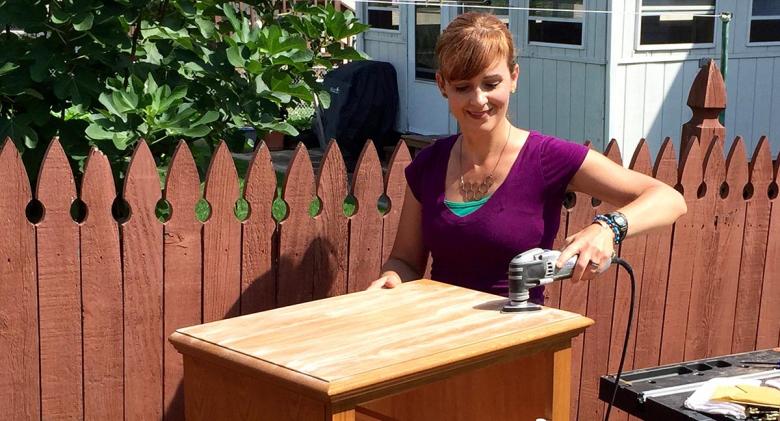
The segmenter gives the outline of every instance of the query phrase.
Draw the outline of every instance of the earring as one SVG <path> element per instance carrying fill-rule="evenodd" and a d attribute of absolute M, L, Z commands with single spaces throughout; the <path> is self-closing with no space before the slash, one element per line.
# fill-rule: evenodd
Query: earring
<path fill-rule="evenodd" d="M 446 93 L 442 92 L 442 96 L 445 98 L 448 98 L 448 95 Z"/>

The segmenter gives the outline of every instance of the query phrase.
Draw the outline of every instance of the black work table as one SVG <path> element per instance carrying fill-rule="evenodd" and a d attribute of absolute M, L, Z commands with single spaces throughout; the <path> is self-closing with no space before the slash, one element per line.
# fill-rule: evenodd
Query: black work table
<path fill-rule="evenodd" d="M 703 359 L 662 366 L 631 371 L 622 374 L 614 406 L 635 416 L 647 420 L 662 420 L 666 421 L 691 420 L 703 421 L 708 420 L 732 420 L 732 417 L 709 415 L 684 408 L 684 401 L 692 394 L 693 390 L 659 396 L 652 396 L 663 388 L 667 392 L 673 392 L 672 387 L 682 387 L 706 381 L 716 377 L 732 377 L 774 370 L 772 365 L 745 365 L 741 361 L 755 361 L 771 363 L 780 363 L 780 348 L 764 350 Z M 600 377 L 599 398 L 608 403 L 614 389 L 615 379 L 613 375 Z M 774 369 L 780 378 L 780 370 Z"/>

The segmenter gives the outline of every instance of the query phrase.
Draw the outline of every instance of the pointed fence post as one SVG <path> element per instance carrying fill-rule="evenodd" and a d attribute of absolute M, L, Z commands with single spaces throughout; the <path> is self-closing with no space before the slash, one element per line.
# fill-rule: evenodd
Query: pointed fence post
<path fill-rule="evenodd" d="M 714 136 L 725 140 L 726 128 L 719 122 L 719 114 L 726 109 L 727 97 L 725 83 L 718 68 L 713 61 L 709 60 L 707 64 L 702 66 L 691 87 L 687 103 L 693 112 L 691 119 L 683 125 L 680 150 L 685 151 L 692 136 L 696 136 L 701 142 L 701 151 L 708 151 Z"/>

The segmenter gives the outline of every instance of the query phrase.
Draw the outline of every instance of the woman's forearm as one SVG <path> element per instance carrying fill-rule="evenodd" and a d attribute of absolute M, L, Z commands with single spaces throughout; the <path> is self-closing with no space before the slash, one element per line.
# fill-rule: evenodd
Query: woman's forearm
<path fill-rule="evenodd" d="M 410 266 L 409 264 L 398 258 L 390 257 L 386 263 L 382 267 L 382 276 L 387 276 L 392 274 L 390 273 L 394 273 L 404 282 L 415 280 L 421 278 L 422 274 Z"/>
<path fill-rule="evenodd" d="M 618 210 L 625 215 L 628 222 L 628 228 L 627 237 L 643 233 L 658 228 L 671 225 L 681 216 L 686 213 L 687 207 L 683 196 L 666 184 L 650 187 L 638 197 Z"/>

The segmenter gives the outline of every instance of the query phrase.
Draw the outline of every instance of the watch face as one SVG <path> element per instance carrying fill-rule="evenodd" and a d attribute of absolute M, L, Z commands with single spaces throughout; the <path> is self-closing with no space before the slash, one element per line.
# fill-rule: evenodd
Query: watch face
<path fill-rule="evenodd" d="M 625 226 L 626 226 L 627 222 L 624 216 L 620 214 L 613 214 L 613 219 L 615 223 L 622 227 Z"/>

